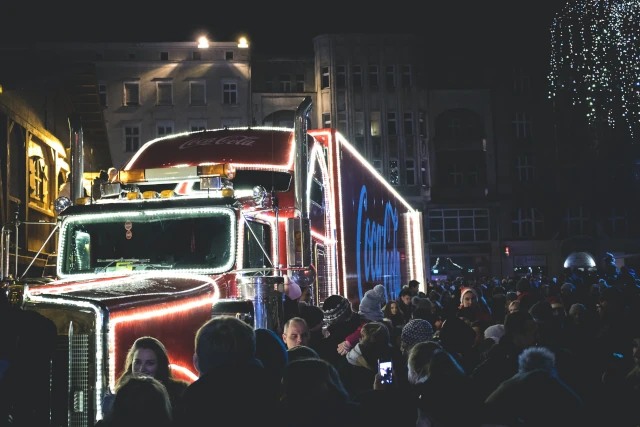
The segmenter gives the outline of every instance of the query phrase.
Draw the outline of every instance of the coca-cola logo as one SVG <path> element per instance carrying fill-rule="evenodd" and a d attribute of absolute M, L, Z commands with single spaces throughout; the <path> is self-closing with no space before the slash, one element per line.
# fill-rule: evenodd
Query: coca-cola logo
<path fill-rule="evenodd" d="M 183 142 L 179 147 L 180 150 L 192 147 L 200 146 L 221 145 L 253 146 L 254 142 L 260 138 L 257 136 L 233 135 L 228 136 L 207 138 L 197 137 Z"/>

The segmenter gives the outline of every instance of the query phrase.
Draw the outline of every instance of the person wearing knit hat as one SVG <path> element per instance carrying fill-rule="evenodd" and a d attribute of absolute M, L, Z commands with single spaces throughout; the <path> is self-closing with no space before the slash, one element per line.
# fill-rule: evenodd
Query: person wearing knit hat
<path fill-rule="evenodd" d="M 408 354 L 412 347 L 418 343 L 430 341 L 433 337 L 433 327 L 427 320 L 419 319 L 412 319 L 403 327 L 401 335 L 401 349 L 404 354 Z"/>
<path fill-rule="evenodd" d="M 554 298 L 549 299 L 553 313 L 554 316 L 563 316 L 566 314 L 564 305 L 561 298 L 557 297 L 552 297 Z"/>
<path fill-rule="evenodd" d="M 322 307 L 324 315 L 324 321 L 328 326 L 338 323 L 350 321 L 354 313 L 351 308 L 351 304 L 347 299 L 340 295 L 332 295 L 325 300 Z"/>
<path fill-rule="evenodd" d="M 458 308 L 458 316 L 466 319 L 470 322 L 481 321 L 485 321 L 490 323 L 494 323 L 491 315 L 483 310 L 478 303 L 478 294 L 476 290 L 470 287 L 465 287 L 461 289 L 460 298 L 460 305 Z"/>
<path fill-rule="evenodd" d="M 478 294 L 474 289 L 469 287 L 461 288 L 460 300 L 460 304 L 459 308 L 467 307 L 471 307 L 477 305 L 478 299 Z"/>
<path fill-rule="evenodd" d="M 495 343 L 496 344 L 498 344 L 500 340 L 505 333 L 504 327 L 505 326 L 501 324 L 497 324 L 489 327 L 484 331 L 484 335 L 485 339 L 488 338 L 492 339 Z"/>
<path fill-rule="evenodd" d="M 387 301 L 386 291 L 383 284 L 379 284 L 365 293 L 360 304 L 360 308 L 358 313 L 361 319 L 361 323 L 357 330 L 348 336 L 344 342 L 340 343 L 337 350 L 339 354 L 346 355 L 351 349 L 355 347 L 360 340 L 362 326 L 367 323 L 372 321 L 377 322 L 382 322 L 384 315 L 382 308 Z"/>
<path fill-rule="evenodd" d="M 384 286 L 379 284 L 372 289 L 366 292 L 360 304 L 359 313 L 361 317 L 370 321 L 381 321 L 384 316 L 382 308 L 386 303 L 386 292 Z"/>

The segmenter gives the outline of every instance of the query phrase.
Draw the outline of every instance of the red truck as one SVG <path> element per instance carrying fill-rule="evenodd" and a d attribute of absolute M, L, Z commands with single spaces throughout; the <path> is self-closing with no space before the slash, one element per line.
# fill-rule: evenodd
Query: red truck
<path fill-rule="evenodd" d="M 198 377 L 192 365 L 195 331 L 212 316 L 227 314 L 238 316 L 258 328 L 282 329 L 283 276 L 311 289 L 314 304 L 320 305 L 329 295 L 342 294 L 356 306 L 365 291 L 382 282 L 391 298 L 396 298 L 402 286 L 412 279 L 425 280 L 422 216 L 389 185 L 339 132 L 332 129 L 307 130 L 311 99 L 306 97 L 296 111 L 294 129 L 255 127 L 229 128 L 185 133 L 148 141 L 119 173 L 117 180 L 101 184 L 101 198 L 75 197 L 84 194 L 72 189 L 73 202 L 58 200 L 58 248 L 55 280 L 45 284 L 13 284 L 14 298 L 26 310 L 34 310 L 52 320 L 57 327 L 58 344 L 51 371 L 51 419 L 53 425 L 90 426 L 103 417 L 102 398 L 109 391 L 113 392 L 116 378 L 124 367 L 126 352 L 138 336 L 154 336 L 166 345 L 175 376 L 192 381 Z M 82 133 L 72 128 L 72 172 L 82 177 Z"/>

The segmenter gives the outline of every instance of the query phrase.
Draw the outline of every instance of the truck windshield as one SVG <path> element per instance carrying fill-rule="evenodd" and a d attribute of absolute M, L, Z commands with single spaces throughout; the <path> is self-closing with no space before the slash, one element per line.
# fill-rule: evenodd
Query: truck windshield
<path fill-rule="evenodd" d="M 65 219 L 60 237 L 62 255 L 59 259 L 61 275 L 78 274 L 113 274 L 142 272 L 152 270 L 186 270 L 190 272 L 212 274 L 230 270 L 235 260 L 236 224 L 234 212 L 228 208 L 212 207 L 195 208 L 147 210 L 73 216 Z"/>

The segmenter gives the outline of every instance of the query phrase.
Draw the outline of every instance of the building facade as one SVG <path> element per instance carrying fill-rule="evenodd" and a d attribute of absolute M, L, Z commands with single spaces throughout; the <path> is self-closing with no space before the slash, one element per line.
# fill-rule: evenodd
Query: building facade
<path fill-rule="evenodd" d="M 622 129 L 611 128 L 604 120 L 589 124 L 583 107 L 572 102 L 570 93 L 561 93 L 553 101 L 549 97 L 546 62 L 543 56 L 527 55 L 527 58 L 512 58 L 494 73 L 495 112 L 500 112 L 496 120 L 496 131 L 500 144 L 497 172 L 500 204 L 500 243 L 503 254 L 502 275 L 523 275 L 529 272 L 557 277 L 568 267 L 591 270 L 600 268 L 606 251 L 616 256 L 618 266 L 639 267 L 640 237 L 639 209 L 635 202 L 640 186 L 639 164 L 640 154 L 631 137 Z"/>
<path fill-rule="evenodd" d="M 182 132 L 226 127 L 247 126 L 251 124 L 251 79 L 250 50 L 246 43 L 228 42 L 211 42 L 199 47 L 199 42 L 172 42 L 168 43 L 106 43 L 68 44 L 52 47 L 61 51 L 75 62 L 86 62 L 94 64 L 100 98 L 107 130 L 112 166 L 121 169 L 140 147 L 149 140 Z"/>
<path fill-rule="evenodd" d="M 69 169 L 64 141 L 69 139 L 69 129 L 67 119 L 71 104 L 61 87 L 53 82 L 42 79 L 34 86 L 28 88 L 3 75 L 0 93 L 0 143 L 4 148 L 0 153 L 0 219 L 3 226 L 12 223 L 6 230 L 9 234 L 8 247 L 3 244 L 2 277 L 13 276 L 21 275 L 37 253 L 30 274 L 39 275 L 49 256 L 55 252 L 56 239 L 49 239 L 56 221 L 54 202 L 58 195 L 59 186 L 65 182 Z M 4 256 L 10 261 L 7 270 Z"/>
<path fill-rule="evenodd" d="M 253 56 L 252 61 L 253 114 L 255 126 L 293 127 L 294 113 L 303 98 L 310 95 L 315 106 L 317 101 L 315 86 L 315 73 L 314 60 L 312 56 L 286 58 L 258 57 Z M 318 123 L 311 122 L 311 126 L 316 128 Z"/>
<path fill-rule="evenodd" d="M 315 89 L 317 100 L 313 113 L 318 127 L 333 127 L 346 136 L 372 165 L 404 197 L 417 208 L 423 209 L 428 199 L 430 180 L 428 172 L 427 127 L 427 92 L 425 82 L 425 57 L 415 52 L 423 52 L 423 41 L 417 37 L 400 35 L 326 34 L 314 38 Z"/>

